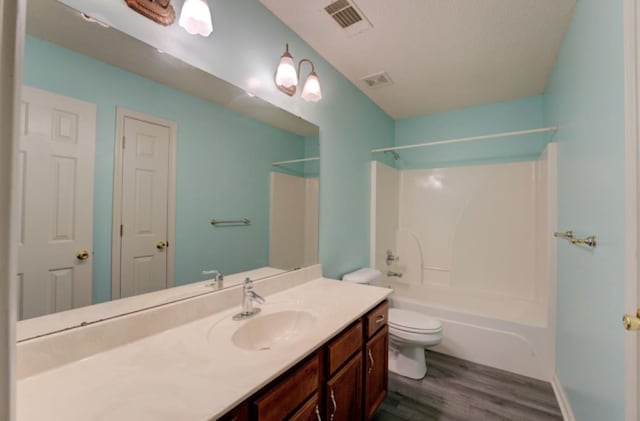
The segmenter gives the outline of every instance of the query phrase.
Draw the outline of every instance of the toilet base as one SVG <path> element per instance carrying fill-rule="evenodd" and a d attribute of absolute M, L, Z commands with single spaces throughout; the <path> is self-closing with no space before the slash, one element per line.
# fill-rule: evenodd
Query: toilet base
<path fill-rule="evenodd" d="M 425 355 L 425 349 L 420 346 L 389 347 L 389 371 L 411 379 L 419 380 L 425 377 L 427 370 Z"/>

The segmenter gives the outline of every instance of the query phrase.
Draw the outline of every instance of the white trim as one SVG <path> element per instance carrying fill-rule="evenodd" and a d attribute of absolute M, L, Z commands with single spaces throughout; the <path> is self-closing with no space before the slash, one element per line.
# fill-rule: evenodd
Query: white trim
<path fill-rule="evenodd" d="M 270 165 L 275 166 L 286 164 L 298 163 L 315 161 L 319 161 L 321 159 L 318 157 L 309 157 L 311 158 L 298 159 L 282 161 L 274 162 Z"/>
<path fill-rule="evenodd" d="M 372 153 L 392 151 L 440 145 L 464 142 L 476 141 L 490 139 L 491 139 L 525 135 L 548 132 L 555 132 L 559 129 L 557 126 L 541 128 L 536 129 L 516 131 L 477 136 L 467 137 L 427 142 L 423 143 L 374 149 L 371 150 Z"/>
<path fill-rule="evenodd" d="M 175 251 L 176 247 L 175 236 L 176 202 L 176 192 L 177 126 L 175 122 L 117 106 L 116 113 L 116 132 L 114 162 L 114 174 L 112 220 L 112 254 L 111 261 L 112 283 L 112 300 L 121 298 L 120 271 L 121 245 L 120 240 L 121 208 L 122 184 L 122 145 L 124 129 L 124 119 L 127 117 L 164 126 L 170 128 L 169 163 L 168 204 L 167 240 L 170 244 L 167 248 L 167 288 L 173 287 L 175 283 Z"/>
<path fill-rule="evenodd" d="M 15 404 L 16 389 L 15 376 L 15 357 L 16 347 L 15 336 L 17 309 L 17 284 L 16 280 L 17 266 L 17 225 L 11 223 L 17 214 L 17 183 L 12 182 L 17 179 L 17 158 L 19 147 L 18 136 L 20 101 L 25 24 L 26 0 L 0 0 L 0 419 L 9 421 L 14 420 L 16 411 Z"/>
<path fill-rule="evenodd" d="M 640 44 L 638 36 L 638 18 L 636 0 L 624 0 L 624 70 L 625 114 L 625 160 L 624 164 L 625 174 L 624 188 L 625 194 L 625 254 L 625 293 L 624 312 L 634 315 L 640 305 L 638 298 L 638 244 L 640 237 L 638 230 L 638 212 L 640 208 L 638 202 L 638 188 L 639 184 L 638 175 L 638 111 L 638 48 Z M 625 332 L 624 347 L 624 376 L 625 420 L 638 420 L 639 410 L 638 394 L 639 390 L 638 343 L 638 332 Z"/>
<path fill-rule="evenodd" d="M 558 194 L 558 143 L 553 142 L 548 144 L 546 148 L 547 168 L 547 225 L 546 229 L 547 237 L 547 253 L 548 265 L 547 269 L 548 285 L 548 293 L 549 299 L 547 312 L 548 312 L 550 342 L 551 350 L 551 364 L 550 368 L 551 372 L 555 373 L 556 367 L 556 342 L 557 320 L 557 297 L 558 293 L 557 258 L 557 245 L 558 243 L 550 233 L 557 231 L 558 227 L 558 206 L 557 202 Z"/>
<path fill-rule="evenodd" d="M 576 420 L 569 402 L 567 398 L 561 383 L 556 373 L 554 375 L 551 381 L 552 387 L 558 403 L 560 407 L 563 418 L 566 421 L 576 421 Z"/>
<path fill-rule="evenodd" d="M 376 228 L 377 208 L 376 204 L 377 200 L 377 161 L 371 161 L 370 176 L 370 257 L 369 268 L 376 268 Z"/>

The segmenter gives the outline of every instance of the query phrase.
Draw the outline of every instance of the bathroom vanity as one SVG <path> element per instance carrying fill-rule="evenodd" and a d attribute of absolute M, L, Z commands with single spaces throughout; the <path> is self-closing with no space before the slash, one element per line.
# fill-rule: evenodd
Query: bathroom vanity
<path fill-rule="evenodd" d="M 23 342 L 18 344 L 18 370 L 17 417 L 19 421 L 48 419 L 70 421 L 105 420 L 189 420 L 218 419 L 233 420 L 312 419 L 354 420 L 369 419 L 386 395 L 387 381 L 387 299 L 390 289 L 353 284 L 322 278 L 320 266 L 255 281 L 255 290 L 267 299 L 258 315 L 243 321 L 234 321 L 233 316 L 239 312 L 242 288 L 237 287 Z"/>
<path fill-rule="evenodd" d="M 225 421 L 257 420 L 274 421 L 285 419 L 296 420 L 350 420 L 371 419 L 386 396 L 388 388 L 388 329 L 386 324 L 388 311 L 388 302 L 384 301 L 330 340 L 306 359 L 221 418 Z"/>

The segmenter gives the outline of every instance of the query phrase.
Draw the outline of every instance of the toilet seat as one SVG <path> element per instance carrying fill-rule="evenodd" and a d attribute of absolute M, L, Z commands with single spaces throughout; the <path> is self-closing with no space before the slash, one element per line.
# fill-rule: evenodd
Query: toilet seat
<path fill-rule="evenodd" d="M 430 334 L 442 332 L 442 326 L 441 322 L 426 315 L 411 311 L 394 308 L 389 309 L 388 322 L 389 325 L 392 329 L 405 332 L 419 334 Z"/>

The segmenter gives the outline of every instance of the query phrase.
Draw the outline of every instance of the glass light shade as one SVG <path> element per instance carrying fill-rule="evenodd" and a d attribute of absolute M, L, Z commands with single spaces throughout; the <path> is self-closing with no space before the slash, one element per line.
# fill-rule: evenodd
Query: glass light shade
<path fill-rule="evenodd" d="M 275 79 L 277 85 L 289 88 L 293 87 L 297 85 L 297 76 L 294 63 L 292 58 L 287 52 L 281 58 L 276 74 Z"/>
<path fill-rule="evenodd" d="M 315 72 L 311 72 L 307 78 L 305 82 L 301 96 L 305 101 L 318 102 L 322 97 L 320 85 L 319 80 Z"/>
<path fill-rule="evenodd" d="M 198 34 L 204 36 L 208 36 L 212 31 L 212 22 L 211 13 L 208 5 L 207 0 L 185 0 L 181 13 L 179 21 L 179 25 L 185 29 L 189 34 Z"/>

